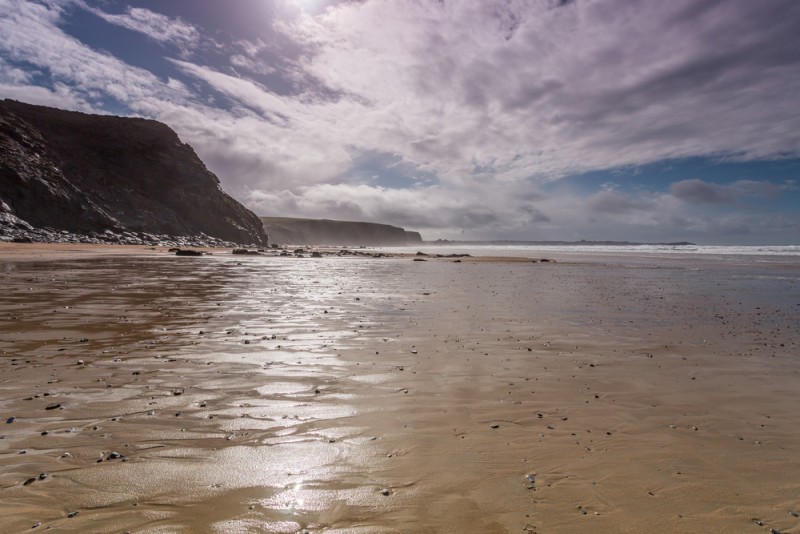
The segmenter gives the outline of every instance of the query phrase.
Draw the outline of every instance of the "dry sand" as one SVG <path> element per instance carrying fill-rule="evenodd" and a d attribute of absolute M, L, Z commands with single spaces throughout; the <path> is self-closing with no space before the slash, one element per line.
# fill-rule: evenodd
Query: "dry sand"
<path fill-rule="evenodd" d="M 276 258 L 218 255 L 186 259 L 139 247 L 1 245 L 0 253 L 0 532 L 324 532 L 330 533 L 433 532 L 641 533 L 646 532 L 800 532 L 800 375 L 800 265 L 673 260 L 624 264 L 430 260 L 416 263 L 409 258 Z"/>

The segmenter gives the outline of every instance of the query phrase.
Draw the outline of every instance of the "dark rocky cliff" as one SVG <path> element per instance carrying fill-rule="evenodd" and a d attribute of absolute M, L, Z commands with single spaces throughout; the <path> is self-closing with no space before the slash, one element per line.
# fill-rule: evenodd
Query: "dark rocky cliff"
<path fill-rule="evenodd" d="M 312 219 L 273 217 L 261 217 L 264 227 L 272 242 L 286 244 L 302 245 L 395 246 L 404 246 L 422 243 L 421 235 L 417 232 L 410 232 L 398 227 L 382 224 L 362 222 L 338 221 L 322 219 Z"/>
<path fill-rule="evenodd" d="M 217 177 L 208 170 L 189 145 L 181 142 L 176 133 L 164 124 L 152 120 L 83 114 L 3 99 L 0 103 L 0 223 L 44 227 L 76 233 L 131 232 L 177 236 L 205 235 L 234 243 L 267 245 L 267 237 L 257 216 L 221 190 Z"/>

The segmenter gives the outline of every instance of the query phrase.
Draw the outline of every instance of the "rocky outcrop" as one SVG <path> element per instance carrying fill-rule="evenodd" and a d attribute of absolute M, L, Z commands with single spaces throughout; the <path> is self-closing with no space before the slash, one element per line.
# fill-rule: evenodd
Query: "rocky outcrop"
<path fill-rule="evenodd" d="M 311 219 L 272 217 L 261 217 L 265 230 L 270 236 L 270 240 L 275 243 L 303 245 L 360 246 L 402 246 L 418 244 L 422 242 L 422 238 L 418 232 L 410 232 L 398 227 L 382 224 L 362 222 L 339 221 L 322 219 Z"/>
<path fill-rule="evenodd" d="M 173 236 L 206 236 L 233 243 L 267 245 L 267 238 L 260 219 L 223 191 L 216 176 L 208 170 L 190 146 L 181 142 L 176 133 L 164 124 L 152 120 L 83 114 L 3 99 L 0 103 L 0 227 L 21 229 L 27 225 L 75 234 L 155 234 Z"/>

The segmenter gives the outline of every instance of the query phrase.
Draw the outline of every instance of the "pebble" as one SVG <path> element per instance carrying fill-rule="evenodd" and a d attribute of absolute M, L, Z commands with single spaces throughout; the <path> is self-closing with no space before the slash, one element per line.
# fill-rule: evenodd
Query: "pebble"
<path fill-rule="evenodd" d="M 52 403 L 54 404 L 50 404 L 45 407 L 45 410 L 51 410 L 58 409 L 62 407 L 62 404 L 60 403 Z"/>
<path fill-rule="evenodd" d="M 383 496 L 389 496 L 391 492 L 390 491 L 388 488 L 383 488 L 381 492 Z"/>
<path fill-rule="evenodd" d="M 69 518 L 72 518 L 78 515 L 79 513 L 79 511 L 74 511 L 67 514 L 68 519 Z"/>
<path fill-rule="evenodd" d="M 15 422 L 17 418 L 15 416 L 11 416 L 6 420 L 6 424 L 11 424 Z"/>
<path fill-rule="evenodd" d="M 34 528 L 38 528 L 42 523 L 39 521 L 38 521 L 34 523 L 31 528 L 34 529 Z"/>
<path fill-rule="evenodd" d="M 492 424 L 491 423 L 490 428 L 495 429 L 499 428 L 500 425 L 495 423 L 496 424 Z"/>
<path fill-rule="evenodd" d="M 112 452 L 108 454 L 107 459 L 110 460 L 117 459 L 121 458 L 121 454 L 115 451 L 112 451 Z"/>

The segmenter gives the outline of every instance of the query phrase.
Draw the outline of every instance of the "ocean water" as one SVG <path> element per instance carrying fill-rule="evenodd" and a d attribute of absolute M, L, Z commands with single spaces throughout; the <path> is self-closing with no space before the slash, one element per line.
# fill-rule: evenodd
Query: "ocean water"
<path fill-rule="evenodd" d="M 746 246 L 692 245 L 512 245 L 453 245 L 425 244 L 420 246 L 389 248 L 381 249 L 388 252 L 407 253 L 413 249 L 430 255 L 469 254 L 473 256 L 491 256 L 540 258 L 548 256 L 591 259 L 600 257 L 607 258 L 666 258 L 703 259 L 728 261 L 736 259 L 755 261 L 800 262 L 800 245 L 750 245 Z"/>

